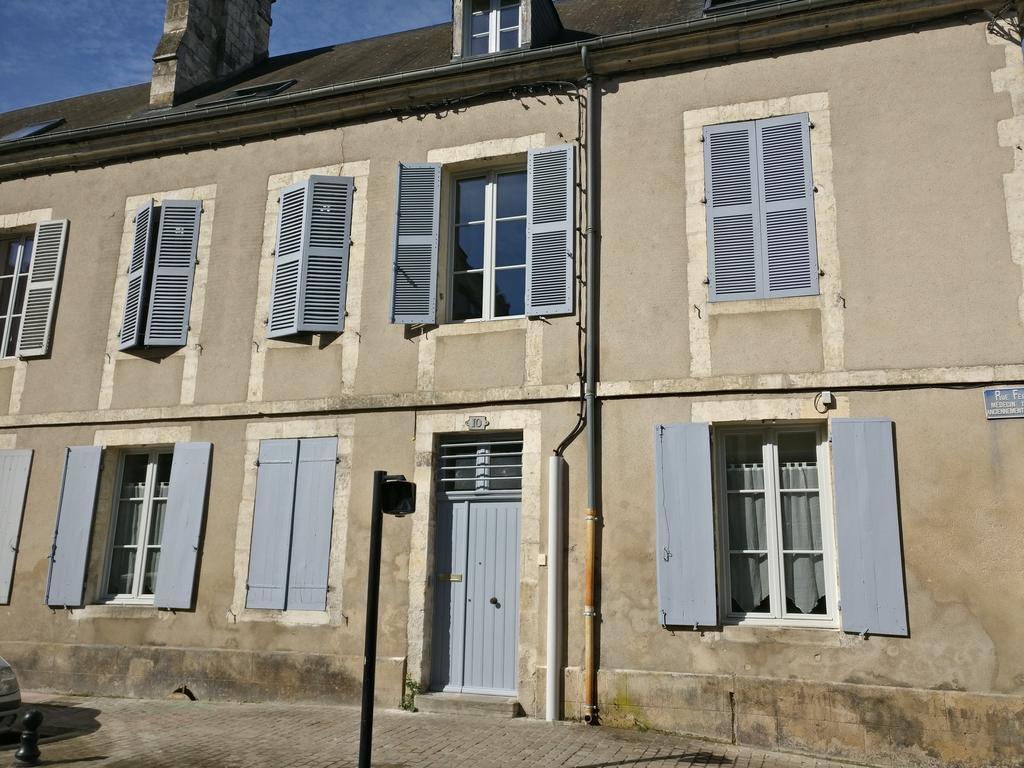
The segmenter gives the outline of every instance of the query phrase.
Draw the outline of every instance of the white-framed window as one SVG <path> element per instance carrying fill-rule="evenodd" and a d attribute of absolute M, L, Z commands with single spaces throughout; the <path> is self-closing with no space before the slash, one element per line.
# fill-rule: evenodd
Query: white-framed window
<path fill-rule="evenodd" d="M 16 356 L 17 341 L 25 305 L 30 268 L 33 251 L 33 235 L 14 237 L 0 237 L 0 254 L 4 259 L 0 269 L 0 358 L 12 358 Z"/>
<path fill-rule="evenodd" d="M 515 49 L 521 46 L 520 24 L 521 6 L 520 0 L 470 0 L 466 29 L 466 48 L 471 56 L 491 54 Z"/>
<path fill-rule="evenodd" d="M 155 592 L 173 457 L 171 448 L 157 448 L 146 450 L 125 452 L 121 457 L 117 480 L 107 561 L 104 593 L 106 602 L 127 603 L 152 603 Z"/>
<path fill-rule="evenodd" d="M 527 173 L 524 167 L 458 177 L 453 180 L 451 243 L 451 268 L 449 272 L 449 320 L 454 322 L 524 316 L 526 309 L 526 257 Z"/>
<path fill-rule="evenodd" d="M 718 507 L 722 593 L 722 618 L 725 623 L 757 623 L 833 627 L 837 624 L 835 539 L 833 529 L 826 427 L 822 425 L 811 424 L 762 428 L 722 428 L 716 432 Z"/>

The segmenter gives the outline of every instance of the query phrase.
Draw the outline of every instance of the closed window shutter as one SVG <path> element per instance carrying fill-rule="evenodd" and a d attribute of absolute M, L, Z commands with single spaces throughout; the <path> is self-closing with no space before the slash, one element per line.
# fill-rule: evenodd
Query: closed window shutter
<path fill-rule="evenodd" d="M 764 261 L 764 294 L 769 297 L 818 295 L 818 270 L 808 114 L 795 115 L 756 121 L 758 154 L 760 161 L 760 207 L 762 250 Z"/>
<path fill-rule="evenodd" d="M 46 605 L 55 607 L 60 606 L 76 607 L 84 604 L 85 569 L 88 557 L 103 448 L 91 446 L 67 448 L 61 486 L 46 591 Z"/>
<path fill-rule="evenodd" d="M 305 245 L 299 330 L 303 332 L 341 333 L 344 329 L 354 180 L 348 177 L 313 176 L 308 183 L 307 201 L 310 206 L 308 238 Z"/>
<path fill-rule="evenodd" d="M 156 607 L 170 609 L 191 609 L 193 604 L 194 583 L 201 531 L 205 512 L 210 459 L 213 446 L 209 443 L 177 443 L 174 448 L 169 488 L 165 511 L 154 603 Z"/>
<path fill-rule="evenodd" d="M 128 283 L 126 292 L 122 323 L 119 334 L 119 350 L 126 350 L 140 345 L 143 340 L 143 325 L 148 294 L 149 260 L 157 215 L 154 203 L 150 201 L 138 209 L 135 217 L 132 250 L 128 273 Z"/>
<path fill-rule="evenodd" d="M 337 453 L 337 437 L 305 439 L 300 441 L 292 528 L 290 564 L 288 582 L 287 609 L 323 611 L 326 605 Z"/>
<path fill-rule="evenodd" d="M 527 230 L 527 281 L 526 314 L 530 316 L 568 314 L 574 311 L 575 194 L 574 146 L 566 145 L 529 151 L 528 161 Z"/>
<path fill-rule="evenodd" d="M 17 344 L 17 356 L 22 357 L 34 357 L 49 354 L 57 292 L 60 281 L 66 248 L 69 225 L 67 219 L 37 223 L 34 239 L 33 252 L 23 316 Z"/>
<path fill-rule="evenodd" d="M 893 422 L 882 419 L 833 419 L 831 426 L 831 437 L 835 494 L 842 628 L 847 633 L 907 636 L 908 632 L 895 462 Z"/>
<path fill-rule="evenodd" d="M 710 301 L 719 301 L 757 298 L 762 284 L 762 246 L 759 229 L 758 180 L 756 171 L 757 157 L 754 122 L 746 122 L 704 127 L 704 141 L 709 259 Z"/>
<path fill-rule="evenodd" d="M 260 447 L 256 494 L 248 574 L 246 607 L 283 610 L 285 606 L 296 476 L 299 441 L 294 439 L 262 440 Z"/>
<path fill-rule="evenodd" d="M 392 324 L 432 324 L 436 322 L 437 271 L 440 193 L 440 164 L 399 164 L 396 212 L 396 240 L 393 267 L 391 318 Z"/>
<path fill-rule="evenodd" d="M 186 344 L 196 260 L 202 203 L 198 201 L 168 201 L 161 202 L 160 217 L 144 341 L 147 346 L 181 346 Z"/>
<path fill-rule="evenodd" d="M 302 289 L 302 262 L 309 229 L 308 182 L 304 181 L 285 188 L 280 195 L 277 244 L 275 250 L 267 338 L 277 338 L 299 333 L 300 309 L 299 299 Z"/>
<path fill-rule="evenodd" d="M 656 552 L 659 613 L 659 622 L 664 625 L 690 627 L 718 625 L 715 560 L 714 515 L 713 509 L 710 428 L 706 423 L 688 424 L 660 425 L 655 428 L 656 512 L 657 548 Z"/>
<path fill-rule="evenodd" d="M 29 450 L 2 450 L 0 454 L 0 604 L 8 604 L 10 600 L 14 566 L 18 547 L 29 475 L 33 452 Z"/>

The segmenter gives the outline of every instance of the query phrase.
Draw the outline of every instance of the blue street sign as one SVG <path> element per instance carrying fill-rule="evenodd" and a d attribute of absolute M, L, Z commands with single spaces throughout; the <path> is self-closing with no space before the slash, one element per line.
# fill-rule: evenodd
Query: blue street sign
<path fill-rule="evenodd" d="M 986 413 L 987 420 L 1002 419 L 1024 418 L 1024 388 L 1002 388 L 986 389 L 984 393 Z"/>

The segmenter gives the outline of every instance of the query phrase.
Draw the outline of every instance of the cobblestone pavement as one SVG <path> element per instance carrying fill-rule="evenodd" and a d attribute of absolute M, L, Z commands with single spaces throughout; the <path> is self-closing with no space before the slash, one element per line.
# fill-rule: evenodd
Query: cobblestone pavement
<path fill-rule="evenodd" d="M 159 701 L 58 697 L 27 693 L 25 701 L 43 711 L 45 718 L 41 745 L 43 765 L 80 766 L 139 766 L 159 768 L 174 766 L 339 768 L 356 765 L 360 710 L 353 707 Z M 575 768 L 722 766 L 733 768 L 837 768 L 841 764 L 688 739 L 684 737 L 518 719 L 463 717 L 380 710 L 376 711 L 373 765 L 377 768 L 495 768 L 507 766 L 571 766 Z M 12 765 L 15 743 L 0 740 L 0 768 Z"/>

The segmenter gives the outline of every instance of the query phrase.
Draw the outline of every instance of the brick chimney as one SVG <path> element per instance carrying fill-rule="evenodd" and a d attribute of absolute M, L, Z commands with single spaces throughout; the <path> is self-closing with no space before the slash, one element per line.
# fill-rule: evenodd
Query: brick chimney
<path fill-rule="evenodd" d="M 272 0 L 168 0 L 162 37 L 153 56 L 154 63 L 150 101 L 150 108 L 168 107 L 186 101 L 197 91 L 238 74 L 268 57 Z"/>

